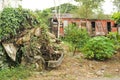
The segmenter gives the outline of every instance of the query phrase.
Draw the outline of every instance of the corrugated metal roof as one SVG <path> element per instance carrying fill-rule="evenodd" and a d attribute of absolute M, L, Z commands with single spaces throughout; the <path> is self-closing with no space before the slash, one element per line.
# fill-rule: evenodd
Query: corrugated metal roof
<path fill-rule="evenodd" d="M 60 17 L 63 18 L 68 18 L 79 19 L 86 20 L 85 18 L 80 18 L 76 17 L 72 14 L 68 13 L 62 14 L 61 12 Z M 92 21 L 101 20 L 112 20 L 110 19 L 99 19 L 95 18 L 97 19 L 93 18 L 88 18 L 87 20 L 94 20 Z M 55 15 L 56 14 L 52 14 L 52 17 L 55 17 Z M 59 15 L 58 13 L 56 16 L 58 17 Z"/>
<path fill-rule="evenodd" d="M 73 18 L 73 14 L 66 13 L 64 14 L 60 14 L 60 17 L 63 18 Z M 52 14 L 52 17 L 56 17 L 55 16 L 55 14 Z M 59 14 L 56 15 L 57 16 L 59 16 Z"/>

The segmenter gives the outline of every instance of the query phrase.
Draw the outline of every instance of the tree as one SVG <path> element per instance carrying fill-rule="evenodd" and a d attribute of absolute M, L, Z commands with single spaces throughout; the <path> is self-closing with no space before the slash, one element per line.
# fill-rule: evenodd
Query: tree
<path fill-rule="evenodd" d="M 93 18 L 98 19 L 110 19 L 112 17 L 110 15 L 106 14 L 105 15 L 103 9 L 97 9 L 95 15 L 93 15 Z"/>
<path fill-rule="evenodd" d="M 110 58 L 114 55 L 114 51 L 115 51 L 113 42 L 108 38 L 103 36 L 96 36 L 98 37 L 94 37 L 88 40 L 88 41 L 85 45 L 82 50 L 86 58 L 91 59 L 100 60 L 104 60 Z"/>
<path fill-rule="evenodd" d="M 93 0 L 76 0 L 74 1 L 79 2 L 79 10 L 78 8 L 79 12 L 78 10 L 77 13 L 75 11 L 76 14 L 79 13 L 80 17 L 88 19 L 89 18 L 91 18 L 94 13 L 95 10 L 101 7 L 101 3 L 105 0 L 95 0 L 97 1 Z"/>
<path fill-rule="evenodd" d="M 114 7 L 115 5 L 117 9 L 119 12 L 120 10 L 120 0 L 113 0 Z"/>
<path fill-rule="evenodd" d="M 65 4 L 60 5 L 61 7 L 60 11 L 62 12 L 60 13 L 72 13 L 70 12 L 77 8 L 78 7 L 69 3 L 65 3 Z M 58 7 L 59 7 L 60 6 L 58 6 Z"/>
<path fill-rule="evenodd" d="M 76 50 L 76 49 L 81 48 L 83 47 L 89 38 L 89 36 L 86 30 L 86 29 L 79 28 L 76 26 L 72 24 L 70 25 L 69 26 L 65 28 L 65 41 L 69 42 L 72 46 L 74 48 L 73 52 L 73 56 L 75 54 Z"/>
<path fill-rule="evenodd" d="M 71 13 L 71 11 L 75 11 L 73 10 L 77 9 L 77 6 L 69 3 L 65 3 L 58 6 L 56 6 L 57 11 L 58 13 L 59 7 L 60 6 L 60 12 L 63 13 Z M 56 9 L 53 7 L 50 8 L 51 12 L 52 11 Z"/>
<path fill-rule="evenodd" d="M 50 9 L 46 9 L 42 11 L 38 10 L 35 11 L 37 16 L 38 20 L 40 20 L 40 23 L 43 24 L 47 25 L 48 27 L 49 23 L 49 19 L 51 18 L 51 10 Z"/>
<path fill-rule="evenodd" d="M 75 13 L 75 17 L 84 18 L 89 19 L 87 18 L 92 18 L 92 14 L 94 14 L 92 10 L 91 9 L 86 7 L 86 6 L 83 5 L 81 6 L 77 9 L 75 11 L 71 11 L 73 12 L 74 15 Z"/>
<path fill-rule="evenodd" d="M 48 26 L 49 24 L 49 19 L 52 18 L 52 12 L 54 11 L 54 7 L 49 8 L 45 9 L 42 11 L 36 10 L 36 12 L 41 23 L 46 23 L 44 24 Z M 62 4 L 58 6 L 57 7 L 57 11 L 59 8 L 59 6 L 61 6 L 61 11 L 60 9 L 61 13 L 72 13 L 70 12 L 77 8 L 77 6 L 67 3 L 64 4 Z"/>
<path fill-rule="evenodd" d="M 114 14 L 113 12 L 112 19 L 114 19 L 118 25 L 119 23 L 120 25 L 120 12 L 115 12 Z"/>

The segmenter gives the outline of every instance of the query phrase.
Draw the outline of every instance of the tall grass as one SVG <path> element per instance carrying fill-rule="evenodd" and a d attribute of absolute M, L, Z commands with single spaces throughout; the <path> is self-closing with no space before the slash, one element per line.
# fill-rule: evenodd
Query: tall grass
<path fill-rule="evenodd" d="M 30 76 L 31 74 L 31 70 L 25 67 L 21 66 L 14 68 L 9 68 L 1 70 L 0 71 L 0 80 L 23 80 Z"/>

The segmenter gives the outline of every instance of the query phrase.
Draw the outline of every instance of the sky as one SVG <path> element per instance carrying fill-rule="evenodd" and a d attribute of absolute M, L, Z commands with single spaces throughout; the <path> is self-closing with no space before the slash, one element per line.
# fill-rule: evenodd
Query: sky
<path fill-rule="evenodd" d="M 21 4 L 22 4 L 23 8 L 26 8 L 34 10 L 39 9 L 37 10 L 42 10 L 47 8 L 52 7 L 56 5 L 57 7 L 57 5 L 70 2 L 70 3 L 77 4 L 73 1 L 75 0 L 29 0 L 31 1 L 27 0 L 23 0 Z M 104 11 L 105 14 L 109 14 L 113 12 L 113 7 L 112 2 L 109 1 L 111 0 L 106 0 L 106 1 L 103 5 L 102 7 Z M 55 1 L 55 2 L 54 3 L 54 1 Z"/>

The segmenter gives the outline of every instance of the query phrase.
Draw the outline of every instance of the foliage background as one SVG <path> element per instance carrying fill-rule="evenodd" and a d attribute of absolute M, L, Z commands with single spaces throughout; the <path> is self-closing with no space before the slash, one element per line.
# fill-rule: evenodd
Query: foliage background
<path fill-rule="evenodd" d="M 1 11 L 0 20 L 0 32 L 1 36 L 0 34 L 0 39 L 2 39 L 15 36 L 16 35 L 25 29 L 35 27 L 35 25 L 38 25 L 39 23 L 37 19 L 36 18 L 36 17 L 33 12 L 29 10 L 23 9 L 21 7 L 19 8 L 4 8 L 2 12 Z"/>
<path fill-rule="evenodd" d="M 85 45 L 82 51 L 83 51 L 84 54 L 86 58 L 90 59 L 103 60 L 110 58 L 113 56 L 115 50 L 113 42 L 108 38 L 103 36 L 96 36 L 98 37 L 91 38 L 87 43 L 86 45 L 85 43 Z"/>
<path fill-rule="evenodd" d="M 65 39 L 64 40 L 68 42 L 70 43 L 68 44 L 71 44 L 74 49 L 74 53 L 76 49 L 77 48 L 82 48 L 85 44 L 87 41 L 88 39 L 89 41 L 89 36 L 86 30 L 86 29 L 79 28 L 76 26 L 72 24 L 70 25 L 69 26 L 65 28 Z"/>

